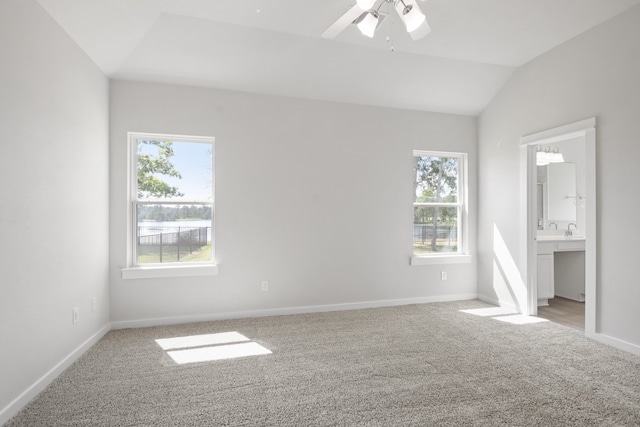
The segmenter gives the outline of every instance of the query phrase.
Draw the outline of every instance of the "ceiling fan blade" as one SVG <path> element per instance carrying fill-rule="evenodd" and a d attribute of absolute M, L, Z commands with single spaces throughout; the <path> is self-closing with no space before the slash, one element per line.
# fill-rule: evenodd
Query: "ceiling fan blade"
<path fill-rule="evenodd" d="M 334 38 L 347 27 L 355 20 L 365 12 L 356 4 L 343 15 L 336 21 L 326 30 L 322 33 L 322 37 L 326 39 Z"/>

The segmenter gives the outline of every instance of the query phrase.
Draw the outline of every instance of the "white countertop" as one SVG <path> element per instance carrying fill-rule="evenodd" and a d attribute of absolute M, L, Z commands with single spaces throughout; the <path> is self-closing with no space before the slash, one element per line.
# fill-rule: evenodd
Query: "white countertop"
<path fill-rule="evenodd" d="M 543 241 L 547 242 L 552 241 L 564 241 L 581 240 L 585 240 L 585 236 L 583 235 L 574 235 L 570 236 L 558 235 L 539 235 L 535 237 L 537 241 Z"/>

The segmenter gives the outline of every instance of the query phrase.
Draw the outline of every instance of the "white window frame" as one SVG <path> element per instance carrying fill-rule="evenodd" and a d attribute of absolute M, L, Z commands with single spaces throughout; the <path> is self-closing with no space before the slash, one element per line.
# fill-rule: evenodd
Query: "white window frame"
<path fill-rule="evenodd" d="M 416 157 L 423 157 L 427 156 L 434 157 L 458 158 L 458 194 L 457 203 L 416 203 L 413 195 L 412 214 L 411 218 L 414 217 L 413 211 L 416 206 L 458 207 L 457 233 L 458 241 L 457 252 L 442 253 L 414 254 L 412 242 L 412 256 L 410 262 L 411 266 L 442 264 L 471 263 L 471 259 L 468 250 L 468 154 L 461 152 L 451 152 L 424 150 L 414 150 L 412 159 Z M 413 238 L 413 219 L 412 221 L 412 240 Z M 413 175 L 413 181 L 417 178 Z"/>
<path fill-rule="evenodd" d="M 128 172 L 127 177 L 128 181 L 127 208 L 127 257 L 128 267 L 121 270 L 122 279 L 136 279 L 174 277 L 209 276 L 218 274 L 218 267 L 215 260 L 215 138 L 211 137 L 148 133 L 140 132 L 128 132 Z M 137 264 L 136 255 L 136 240 L 137 230 L 136 209 L 139 204 L 174 204 L 178 205 L 197 204 L 203 204 L 203 200 L 193 201 L 182 200 L 178 202 L 170 201 L 152 201 L 138 200 L 137 175 L 137 142 L 140 139 L 173 141 L 211 144 L 212 151 L 212 198 L 210 202 L 212 211 L 211 232 L 212 260 L 206 262 Z"/>

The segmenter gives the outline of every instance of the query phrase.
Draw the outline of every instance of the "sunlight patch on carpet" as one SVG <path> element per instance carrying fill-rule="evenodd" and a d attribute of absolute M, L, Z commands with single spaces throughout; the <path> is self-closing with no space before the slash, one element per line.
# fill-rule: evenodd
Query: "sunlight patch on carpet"
<path fill-rule="evenodd" d="M 181 364 L 204 362 L 229 359 L 252 356 L 271 354 L 271 351 L 260 345 L 254 342 L 225 345 L 214 346 L 192 349 L 173 351 L 166 352 L 176 363 Z"/>
<path fill-rule="evenodd" d="M 226 332 L 222 333 L 206 334 L 160 339 L 155 340 L 162 349 L 166 350 L 181 349 L 185 348 L 196 347 L 234 343 L 238 342 L 251 341 L 247 337 L 237 332 Z"/>
<path fill-rule="evenodd" d="M 519 325 L 541 323 L 549 321 L 538 317 L 522 315 L 518 314 L 519 315 L 492 317 L 492 319 Z"/>
<path fill-rule="evenodd" d="M 488 307 L 486 308 L 470 309 L 464 310 L 460 310 L 460 312 L 471 314 L 484 317 L 488 317 L 506 315 L 517 314 L 517 310 L 512 308 L 502 307 Z"/>
<path fill-rule="evenodd" d="M 516 310 L 512 308 L 502 307 L 487 307 L 486 308 L 459 310 L 460 312 L 484 317 L 489 317 L 494 320 L 517 325 L 522 325 L 540 323 L 549 321 L 545 319 L 533 316 L 529 316 L 518 314 Z"/>
<path fill-rule="evenodd" d="M 155 342 L 178 364 L 205 362 L 271 354 L 271 351 L 241 334 L 235 331 L 231 332 L 227 332 L 156 339 Z"/>

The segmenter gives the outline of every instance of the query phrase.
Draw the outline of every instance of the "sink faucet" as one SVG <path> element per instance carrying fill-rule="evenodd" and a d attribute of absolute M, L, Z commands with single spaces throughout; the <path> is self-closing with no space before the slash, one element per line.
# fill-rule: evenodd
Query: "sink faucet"
<path fill-rule="evenodd" d="M 577 225 L 574 223 L 569 223 L 567 227 L 567 229 L 565 233 L 565 236 L 572 236 L 573 234 L 571 228 L 572 224 L 574 227 L 574 229 L 577 229 Z"/>
<path fill-rule="evenodd" d="M 556 231 L 557 229 L 557 223 L 552 222 L 548 223 L 548 225 L 549 229 L 552 225 L 555 226 Z"/>

